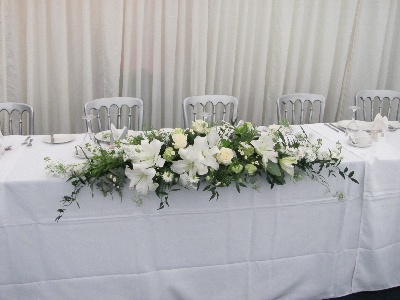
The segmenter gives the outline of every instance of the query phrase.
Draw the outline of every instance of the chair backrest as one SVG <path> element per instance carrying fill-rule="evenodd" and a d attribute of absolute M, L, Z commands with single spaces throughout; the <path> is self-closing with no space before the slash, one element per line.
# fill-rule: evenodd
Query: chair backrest
<path fill-rule="evenodd" d="M 86 122 L 87 130 L 91 129 L 93 133 L 111 129 L 111 123 L 118 129 L 123 128 L 123 126 L 128 126 L 126 128 L 140 131 L 142 130 L 143 116 L 143 102 L 141 99 L 129 97 L 113 97 L 111 98 L 102 98 L 89 101 L 85 104 L 84 109 L 85 116 L 93 115 L 93 119 L 86 118 Z"/>
<path fill-rule="evenodd" d="M 34 112 L 33 107 L 27 104 L 23 103 L 18 103 L 9 102 L 5 103 L 0 103 L 0 112 L 4 111 L 8 112 L 5 119 L 8 120 L 8 131 L 10 135 L 14 135 L 14 127 L 16 126 L 15 122 L 18 122 L 18 134 L 22 136 L 25 126 L 23 128 L 23 125 L 25 118 L 24 116 L 27 115 L 27 120 L 26 124 L 28 127 L 27 133 L 28 131 L 29 135 L 34 135 Z M 5 127 L 3 124 L 2 129 L 2 133 L 6 134 L 5 133 Z M 13 123 L 14 120 L 14 125 Z"/>
<path fill-rule="evenodd" d="M 277 111 L 278 123 L 285 119 L 291 124 L 321 123 L 323 121 L 325 105 L 325 96 L 317 94 L 301 93 L 295 93 L 281 96 L 277 100 Z"/>
<path fill-rule="evenodd" d="M 355 100 L 355 105 L 359 107 L 359 109 L 356 113 L 356 118 L 360 120 L 369 121 L 373 121 L 377 113 L 379 113 L 383 116 L 385 116 L 390 120 L 395 120 L 399 121 L 400 105 L 400 92 L 388 90 L 364 90 L 356 93 Z"/>
<path fill-rule="evenodd" d="M 238 105 L 238 99 L 232 96 L 224 95 L 203 95 L 201 96 L 194 96 L 184 99 L 183 104 L 184 120 L 184 124 L 185 128 L 190 127 L 192 121 L 199 119 L 201 119 L 213 125 L 218 121 L 235 121 L 237 117 Z"/>

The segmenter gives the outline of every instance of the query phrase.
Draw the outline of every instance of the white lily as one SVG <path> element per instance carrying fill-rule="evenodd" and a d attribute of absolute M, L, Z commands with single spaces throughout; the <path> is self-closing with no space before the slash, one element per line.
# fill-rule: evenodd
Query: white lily
<path fill-rule="evenodd" d="M 188 173 L 190 177 L 194 176 L 197 174 L 202 175 L 207 174 L 208 170 L 207 166 L 202 163 L 202 156 L 200 151 L 194 151 L 193 146 L 189 146 L 185 149 L 179 149 L 179 154 L 182 160 L 175 161 L 172 163 L 171 170 L 174 172 L 179 174 Z"/>
<path fill-rule="evenodd" d="M 210 149 L 208 142 L 206 137 L 197 136 L 194 141 L 194 144 L 189 146 L 184 149 L 179 149 L 179 154 L 182 160 L 176 161 L 173 162 L 171 168 L 172 171 L 179 174 L 188 173 L 189 177 L 195 177 L 196 173 L 200 175 L 205 175 L 208 171 L 208 166 L 216 170 L 220 167 L 214 155 L 218 153 L 219 151 L 218 147 L 215 146 Z"/>
<path fill-rule="evenodd" d="M 262 160 L 265 167 L 266 166 L 269 160 L 275 163 L 279 162 L 277 161 L 278 153 L 272 148 L 274 147 L 274 143 L 272 137 L 266 132 L 261 132 L 260 139 L 251 141 L 251 143 L 254 147 L 257 153 L 262 156 Z"/>
<path fill-rule="evenodd" d="M 207 137 L 203 137 L 197 136 L 194 141 L 193 148 L 196 152 L 197 151 L 201 152 L 202 158 L 202 162 L 203 164 L 212 168 L 216 170 L 220 167 L 214 155 L 220 152 L 217 146 L 211 146 L 208 144 Z"/>
<path fill-rule="evenodd" d="M 221 140 L 220 135 L 219 137 L 218 131 L 216 127 L 212 127 L 207 135 L 207 140 L 210 147 L 219 146 L 219 144 Z"/>
<path fill-rule="evenodd" d="M 165 160 L 159 155 L 161 148 L 163 144 L 161 141 L 155 139 L 149 143 L 148 140 L 145 140 L 141 141 L 141 145 L 142 151 L 139 153 L 137 155 L 141 163 L 145 163 L 147 167 L 151 167 L 155 166 L 159 167 L 163 167 Z"/>
<path fill-rule="evenodd" d="M 147 168 L 145 164 L 133 164 L 133 170 L 127 167 L 125 171 L 125 175 L 131 180 L 129 188 L 136 188 L 139 194 L 146 195 L 150 192 L 155 190 L 157 188 L 158 184 L 153 183 L 153 177 L 155 176 L 156 172 L 154 168 Z"/>
<path fill-rule="evenodd" d="M 279 163 L 283 170 L 284 171 L 292 177 L 293 177 L 294 173 L 294 164 L 297 162 L 296 157 L 285 157 L 281 159 L 279 159 Z"/>

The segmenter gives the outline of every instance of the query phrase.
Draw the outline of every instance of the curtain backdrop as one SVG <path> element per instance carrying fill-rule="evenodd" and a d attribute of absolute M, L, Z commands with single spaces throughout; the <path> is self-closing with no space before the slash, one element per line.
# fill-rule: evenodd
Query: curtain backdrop
<path fill-rule="evenodd" d="M 390 89 L 400 91 L 400 4 L 397 0 L 187 0 L 30 0 L 0 0 L 0 102 L 26 102 L 35 108 L 35 130 L 37 134 L 82 132 L 86 129 L 82 118 L 84 103 L 92 99 L 115 96 L 129 96 L 141 98 L 144 102 L 144 128 L 183 127 L 182 100 L 191 95 L 214 94 L 233 95 L 239 99 L 239 118 L 263 125 L 276 124 L 276 99 L 283 94 L 302 92 L 324 94 L 327 99 L 325 121 L 332 121 L 349 117 L 350 112 L 347 107 L 352 103 L 356 92 L 363 89 Z"/>

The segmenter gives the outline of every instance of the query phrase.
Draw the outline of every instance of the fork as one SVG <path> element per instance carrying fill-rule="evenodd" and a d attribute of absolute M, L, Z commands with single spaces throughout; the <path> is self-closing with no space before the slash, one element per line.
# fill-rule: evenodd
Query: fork
<path fill-rule="evenodd" d="M 33 139 L 30 139 L 29 144 L 28 142 L 27 146 L 32 146 L 32 143 Z"/>
<path fill-rule="evenodd" d="M 29 135 L 22 144 L 23 145 L 28 144 L 28 142 L 31 137 Z"/>

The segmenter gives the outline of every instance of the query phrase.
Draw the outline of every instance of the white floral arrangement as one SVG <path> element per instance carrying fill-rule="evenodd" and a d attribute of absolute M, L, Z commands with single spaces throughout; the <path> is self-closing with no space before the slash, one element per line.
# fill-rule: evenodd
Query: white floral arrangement
<path fill-rule="evenodd" d="M 88 186 L 93 190 L 96 186 L 105 195 L 117 192 L 122 198 L 122 189 L 129 178 L 129 188 L 134 190 L 133 198 L 141 202 L 142 198 L 153 192 L 160 198 L 159 210 L 168 205 L 168 192 L 184 187 L 198 189 L 201 183 L 205 184 L 204 190 L 212 193 L 210 199 L 218 199 L 219 193 L 217 189 L 235 184 L 239 193 L 241 187 L 258 187 L 260 179 L 264 177 L 271 187 L 285 184 L 287 177 L 299 181 L 304 173 L 329 188 L 321 173 L 322 169 L 329 169 L 329 177 L 337 172 L 344 178 L 348 177 L 354 182 L 358 183 L 348 168 L 341 170 L 339 166 L 343 156 L 341 143 L 336 143 L 334 149 L 322 150 L 322 140 L 310 141 L 304 131 L 294 132 L 289 125 L 272 125 L 261 130 L 249 122 L 240 122 L 236 125 L 224 123 L 220 126 L 210 127 L 204 120 L 195 120 L 191 129 L 176 128 L 170 132 L 160 131 L 147 131 L 138 136 L 116 141 L 115 147 L 107 149 L 97 145 L 87 144 L 92 155 L 80 163 L 67 164 L 46 158 L 46 169 L 49 174 L 66 178 L 73 184 L 74 190 L 70 196 L 64 196 L 62 200 L 63 207 L 58 210 L 59 215 L 56 220 L 60 219 L 68 206 L 75 202 L 79 205 L 76 198 L 81 188 Z"/>

